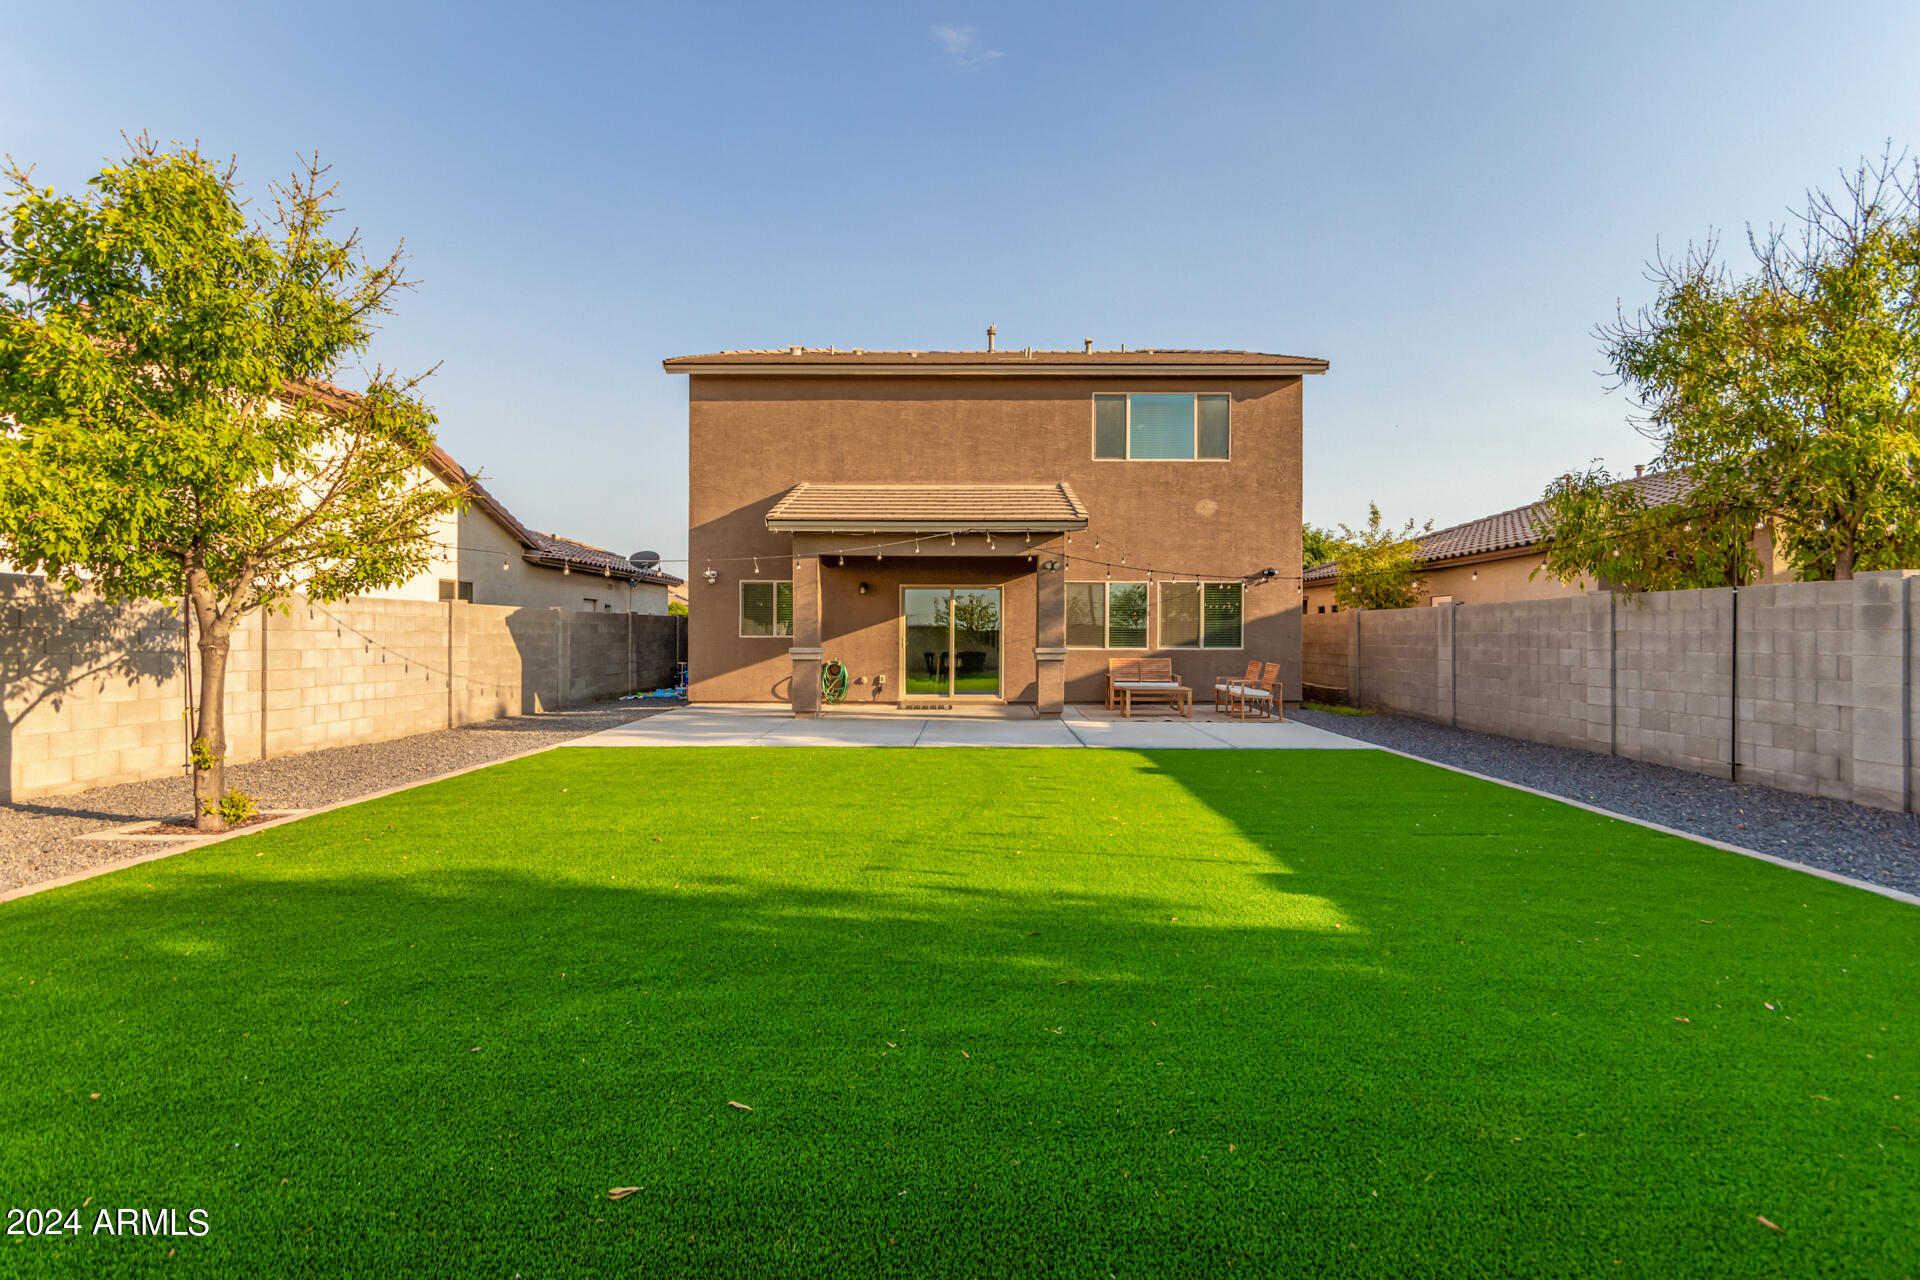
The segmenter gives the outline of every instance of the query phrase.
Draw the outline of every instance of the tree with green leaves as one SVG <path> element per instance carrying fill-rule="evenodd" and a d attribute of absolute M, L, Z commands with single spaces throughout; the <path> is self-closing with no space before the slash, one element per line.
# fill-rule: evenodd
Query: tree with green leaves
<path fill-rule="evenodd" d="M 1341 544 L 1338 533 L 1331 529 L 1318 527 L 1304 522 L 1302 527 L 1303 549 L 1303 567 L 1309 568 L 1335 560 L 1339 557 Z"/>
<path fill-rule="evenodd" d="M 1639 592 L 1745 585 L 1755 580 L 1763 568 L 1752 544 L 1757 512 L 1749 505 L 1715 505 L 1693 492 L 1669 503 L 1650 503 L 1641 485 L 1614 476 L 1597 461 L 1588 471 L 1562 476 L 1545 494 L 1546 523 L 1552 532 L 1543 549 L 1543 564 L 1533 571 L 1566 582 L 1600 580 L 1616 589 Z"/>
<path fill-rule="evenodd" d="M 363 258 L 357 234 L 330 236 L 336 188 L 316 161 L 273 190 L 273 211 L 250 222 L 232 164 L 216 165 L 191 146 L 162 147 L 143 136 L 75 196 L 36 186 L 28 169 L 8 168 L 9 196 L 0 215 L 0 535 L 0 555 L 65 587 L 111 601 L 161 600 L 185 609 L 196 625 L 198 672 L 190 751 L 197 823 L 204 830 L 224 830 L 224 690 L 234 631 L 245 616 L 299 592 L 324 602 L 405 581 L 428 565 L 434 521 L 465 503 L 465 489 L 438 481 L 426 469 L 435 417 L 418 396 L 419 382 L 374 369 L 358 394 L 335 387 L 343 366 L 367 353 L 376 320 L 406 286 L 399 250 L 381 262 Z"/>
<path fill-rule="evenodd" d="M 1423 563 L 1418 554 L 1418 537 L 1434 528 L 1431 519 L 1421 526 L 1411 519 L 1399 530 L 1385 524 L 1377 503 L 1369 503 L 1369 523 L 1357 529 L 1339 524 L 1338 571 L 1335 587 L 1336 604 L 1349 609 L 1393 609 L 1417 606 L 1426 582 Z"/>
<path fill-rule="evenodd" d="M 1680 582 L 1739 576 L 1726 545 L 1731 520 L 1772 527 L 1784 557 L 1802 579 L 1848 579 L 1856 570 L 1920 566 L 1920 169 L 1889 153 L 1845 176 L 1840 196 L 1811 191 L 1796 232 L 1748 233 L 1754 273 L 1738 279 L 1719 261 L 1714 242 L 1649 267 L 1658 299 L 1632 317 L 1623 314 L 1596 333 L 1619 383 L 1633 397 L 1639 428 L 1660 446 L 1659 467 L 1685 470 L 1692 488 L 1679 509 L 1657 514 L 1669 523 L 1664 546 L 1606 543 L 1605 508 L 1568 493 L 1555 506 L 1571 523 L 1553 528 L 1553 539 L 1583 550 L 1549 558 L 1556 574 L 1609 574 L 1609 560 L 1638 559 L 1645 581 L 1661 578 L 1650 558 L 1671 554 Z M 1616 514 L 1637 522 L 1654 516 L 1628 508 Z"/>

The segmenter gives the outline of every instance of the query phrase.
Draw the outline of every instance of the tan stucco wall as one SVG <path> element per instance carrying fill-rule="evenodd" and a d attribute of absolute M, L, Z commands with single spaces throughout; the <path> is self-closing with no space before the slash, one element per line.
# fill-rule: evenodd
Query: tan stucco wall
<path fill-rule="evenodd" d="M 690 380 L 690 671 L 694 701 L 786 700 L 789 641 L 738 636 L 738 582 L 791 577 L 792 536 L 766 530 L 766 510 L 795 484 L 1070 483 L 1090 512 L 1089 528 L 1060 543 L 1070 581 L 1105 581 L 1106 568 L 1074 557 L 1128 558 L 1113 580 L 1144 579 L 1147 566 L 1229 581 L 1270 566 L 1279 580 L 1246 592 L 1242 650 L 1168 650 L 1178 672 L 1205 695 L 1216 673 L 1239 674 L 1252 656 L 1280 663 L 1290 699 L 1298 688 L 1302 388 L 1299 378 L 765 377 L 694 375 Z M 870 696 L 872 675 L 886 674 L 886 701 L 899 689 L 898 585 L 999 581 L 1005 587 L 1008 700 L 1032 700 L 1034 580 L 1018 535 L 997 541 L 1000 553 L 1015 546 L 1012 561 L 957 560 L 935 571 L 935 546 L 823 564 L 822 647 L 870 680 L 853 692 Z M 1233 396 L 1231 461 L 1095 461 L 1090 457 L 1094 392 L 1224 392 Z M 1099 699 L 1109 656 L 1138 656 L 1138 651 L 1072 650 L 1068 656 L 1068 700 Z M 1150 602 L 1150 632 L 1157 631 L 1157 590 Z M 720 576 L 712 587 L 701 576 L 710 565 Z M 856 594 L 861 579 L 875 588 L 865 599 Z"/>
<path fill-rule="evenodd" d="M 519 538 L 476 505 L 463 512 L 441 515 L 434 528 L 435 554 L 427 568 L 406 583 L 366 594 L 371 598 L 438 602 L 440 579 L 473 581 L 474 603 L 520 607 L 584 610 L 589 596 L 597 601 L 596 610 L 664 615 L 667 611 L 667 587 L 653 583 L 633 586 L 589 572 L 566 574 L 560 570 L 526 562 Z"/>
<path fill-rule="evenodd" d="M 1420 599 L 1427 606 L 1437 597 L 1451 597 L 1451 603 L 1495 603 L 1576 597 L 1603 587 L 1594 580 L 1586 578 L 1565 584 L 1540 569 L 1544 559 L 1537 547 L 1525 547 L 1475 560 L 1464 560 L 1428 569 L 1427 586 Z M 1770 529 L 1758 531 L 1751 542 L 1763 568 L 1754 585 L 1770 585 L 1794 580 L 1791 572 L 1777 552 Z M 1309 615 L 1334 614 L 1334 584 L 1330 581 L 1309 584 L 1306 593 L 1306 611 Z"/>
<path fill-rule="evenodd" d="M 1455 603 L 1485 603 L 1578 596 L 1595 588 L 1587 579 L 1575 584 L 1562 583 L 1543 572 L 1531 577 L 1541 562 L 1538 552 L 1526 548 L 1520 555 L 1429 569 L 1427 586 L 1420 603 L 1429 605 L 1434 598 L 1450 596 Z M 1305 597 L 1309 614 L 1334 613 L 1334 590 L 1331 582 L 1310 584 Z"/>

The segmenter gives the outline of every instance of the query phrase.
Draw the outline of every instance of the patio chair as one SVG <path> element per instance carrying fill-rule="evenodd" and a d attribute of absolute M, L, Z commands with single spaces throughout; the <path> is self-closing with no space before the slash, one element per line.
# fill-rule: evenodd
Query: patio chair
<path fill-rule="evenodd" d="M 1107 709 L 1113 709 L 1117 698 L 1124 717 L 1130 717 L 1134 701 L 1164 701 L 1187 718 L 1191 718 L 1192 692 L 1173 672 L 1171 658 L 1109 659 L 1106 701 Z"/>
<path fill-rule="evenodd" d="M 1233 688 L 1241 684 L 1255 684 L 1259 682 L 1262 672 L 1262 664 L 1260 660 L 1248 660 L 1245 675 L 1237 678 L 1225 675 L 1217 676 L 1213 685 L 1214 709 L 1216 713 L 1227 713 L 1231 710 L 1230 695 Z"/>
<path fill-rule="evenodd" d="M 1244 682 L 1234 686 L 1229 695 L 1231 713 L 1237 720 L 1251 716 L 1270 716 L 1283 721 L 1279 663 L 1263 663 L 1260 681 Z"/>

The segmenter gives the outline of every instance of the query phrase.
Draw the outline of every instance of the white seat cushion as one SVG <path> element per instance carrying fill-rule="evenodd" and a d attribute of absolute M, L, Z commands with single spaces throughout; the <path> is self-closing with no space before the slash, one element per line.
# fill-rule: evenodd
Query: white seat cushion
<path fill-rule="evenodd" d="M 1118 681 L 1116 680 L 1114 688 L 1119 689 L 1155 691 L 1159 690 L 1173 690 L 1185 687 L 1176 682 Z"/>

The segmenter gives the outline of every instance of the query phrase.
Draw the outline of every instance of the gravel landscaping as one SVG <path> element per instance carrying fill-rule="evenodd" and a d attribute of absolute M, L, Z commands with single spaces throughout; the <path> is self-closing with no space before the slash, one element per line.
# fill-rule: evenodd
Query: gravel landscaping
<path fill-rule="evenodd" d="M 1302 709 L 1297 718 L 1319 728 L 1681 830 L 1905 892 L 1920 893 L 1920 818 L 1753 785 L 1744 785 L 1668 767 L 1453 728 L 1386 714 L 1347 716 Z"/>
<path fill-rule="evenodd" d="M 228 780 L 259 801 L 263 810 L 308 809 L 352 799 L 578 738 L 655 714 L 681 703 L 615 701 L 562 712 L 496 719 L 432 733 L 229 766 Z M 191 793 L 184 776 L 115 785 L 78 793 L 0 805 L 0 892 L 155 852 L 153 843 L 84 841 L 75 837 L 132 822 L 176 818 L 191 810 Z"/>

